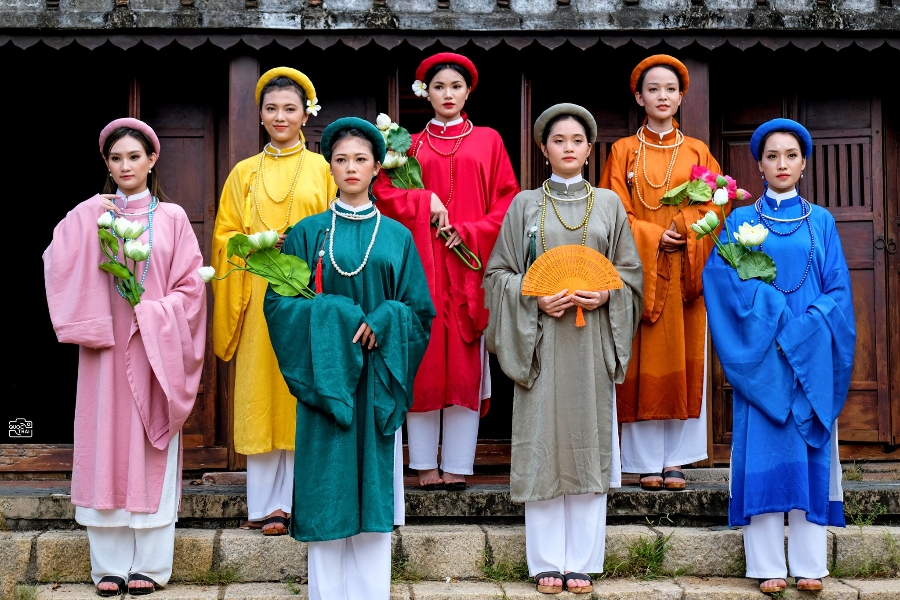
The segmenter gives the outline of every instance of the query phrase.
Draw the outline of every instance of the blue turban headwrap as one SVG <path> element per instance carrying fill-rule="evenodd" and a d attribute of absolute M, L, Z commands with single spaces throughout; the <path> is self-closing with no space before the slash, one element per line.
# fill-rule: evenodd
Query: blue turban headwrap
<path fill-rule="evenodd" d="M 795 135 L 799 139 L 804 157 L 809 158 L 813 148 L 813 142 L 809 131 L 802 125 L 793 120 L 781 118 L 777 118 L 766 122 L 756 129 L 752 136 L 750 143 L 750 149 L 753 156 L 756 160 L 760 160 L 761 152 L 765 149 L 760 147 L 760 145 L 765 137 L 772 132 L 789 132 Z"/>

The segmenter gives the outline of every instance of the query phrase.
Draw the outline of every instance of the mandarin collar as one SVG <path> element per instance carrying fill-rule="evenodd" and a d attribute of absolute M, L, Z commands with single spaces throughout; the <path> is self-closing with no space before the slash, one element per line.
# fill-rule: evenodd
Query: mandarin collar
<path fill-rule="evenodd" d="M 435 119 L 430 120 L 427 127 L 431 132 L 440 135 L 455 135 L 461 132 L 465 126 L 465 122 L 467 121 L 467 116 L 465 112 L 462 112 L 459 118 L 450 122 L 445 124 Z"/>
<path fill-rule="evenodd" d="M 302 140 L 297 144 L 288 148 L 280 149 L 276 148 L 269 143 L 265 146 L 265 152 L 271 156 L 276 157 L 285 156 L 298 151 L 304 146 L 304 142 Z"/>
<path fill-rule="evenodd" d="M 764 196 L 767 204 L 772 208 L 776 210 L 780 208 L 789 208 L 799 203 L 800 197 L 796 189 L 783 193 L 775 193 L 767 188 Z"/>
<path fill-rule="evenodd" d="M 343 202 L 339 198 L 336 201 L 336 206 L 345 212 L 356 213 L 362 213 L 374 207 L 373 203 L 371 201 L 363 205 L 355 207 L 349 205 Z"/>
<path fill-rule="evenodd" d="M 672 133 L 673 138 L 675 129 L 674 124 L 671 128 L 664 132 L 657 132 L 651 128 L 647 124 L 646 129 L 654 134 L 654 136 L 659 138 L 659 140 L 663 140 Z"/>
<path fill-rule="evenodd" d="M 579 198 L 585 195 L 586 191 L 588 190 L 584 179 L 579 177 L 577 182 L 567 184 L 559 181 L 549 180 L 547 184 L 550 189 L 554 192 L 554 195 L 559 195 L 563 197 L 570 196 L 573 198 Z M 566 181 L 572 181 L 572 179 Z"/>
<path fill-rule="evenodd" d="M 152 201 L 152 196 L 148 188 L 140 193 L 128 196 L 117 187 L 116 194 L 121 197 L 114 202 L 123 209 L 142 208 L 149 206 Z"/>

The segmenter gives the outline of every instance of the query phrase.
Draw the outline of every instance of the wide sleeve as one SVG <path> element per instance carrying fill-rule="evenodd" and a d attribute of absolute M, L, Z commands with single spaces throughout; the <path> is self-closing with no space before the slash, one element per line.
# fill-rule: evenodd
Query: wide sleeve
<path fill-rule="evenodd" d="M 518 384 L 530 389 L 541 370 L 538 348 L 542 337 L 541 318 L 536 296 L 522 296 L 522 285 L 526 271 L 525 260 L 523 208 L 526 200 L 517 196 L 503 221 L 495 246 L 486 266 L 484 280 L 485 304 L 491 314 L 484 334 L 486 348 L 497 356 L 501 368 L 505 374 Z"/>
<path fill-rule="evenodd" d="M 610 290 L 610 296 L 606 305 L 614 352 L 604 353 L 608 373 L 615 383 L 622 383 L 632 354 L 633 340 L 639 326 L 643 309 L 643 269 L 625 209 L 619 201 L 612 204 L 616 212 L 614 225 L 609 234 L 609 258 L 615 267 L 623 283 L 623 288 L 616 290 Z"/>
<path fill-rule="evenodd" d="M 632 203 L 631 190 L 627 183 L 627 173 L 631 170 L 628 162 L 630 153 L 620 142 L 615 143 L 605 165 L 598 187 L 610 189 L 616 193 L 624 206 L 644 271 L 643 283 L 644 305 L 642 316 L 643 320 L 653 323 L 661 316 L 667 295 L 671 257 L 669 253 L 660 250 L 660 239 L 666 228 L 651 222 L 637 218 Z"/>
<path fill-rule="evenodd" d="M 51 321 L 59 342 L 76 344 L 95 349 L 114 347 L 113 322 L 110 301 L 110 287 L 113 276 L 97 267 L 108 258 L 101 251 L 96 220 L 102 213 L 99 194 L 74 207 L 54 229 L 52 241 L 43 254 L 45 289 Z"/>
<path fill-rule="evenodd" d="M 234 271 L 224 279 L 211 281 L 214 298 L 213 323 L 213 345 L 216 356 L 227 361 L 232 358 L 240 340 L 240 334 L 245 311 L 250 299 L 251 289 L 251 275 L 244 271 Z M 228 263 L 227 250 L 227 243 L 233 235 L 240 233 L 248 233 L 245 224 L 246 212 L 245 201 L 248 191 L 248 184 L 242 180 L 240 163 L 230 173 L 224 186 L 216 219 L 212 243 L 211 265 L 215 268 L 217 276 L 221 277 L 233 266 Z M 234 255 L 231 260 L 237 264 L 243 266 L 243 260 Z"/>
<path fill-rule="evenodd" d="M 471 221 L 462 221 L 452 223 L 468 247 L 480 260 L 485 261 L 490 257 L 505 215 L 513 199 L 520 191 L 511 162 L 502 140 L 497 132 L 493 132 L 493 143 L 489 153 L 488 177 L 486 183 L 486 215 Z"/>
<path fill-rule="evenodd" d="M 353 419 L 356 389 L 359 382 L 363 363 L 361 345 L 350 343 L 363 320 L 363 310 L 347 296 L 329 294 L 318 294 L 312 299 L 282 296 L 274 292 L 269 286 L 264 301 L 264 311 L 273 348 L 278 361 L 279 368 L 292 395 L 311 408 L 331 416 L 341 429 L 349 429 Z M 307 239 L 306 231 L 302 226 L 293 230 L 284 241 L 283 252 L 297 256 L 311 264 L 310 257 L 315 255 L 315 240 Z"/>
<path fill-rule="evenodd" d="M 849 388 L 853 363 L 856 337 L 851 280 L 835 224 L 830 214 L 826 214 L 827 226 L 824 242 L 826 250 L 822 274 L 822 290 L 802 314 L 796 316 L 778 332 L 777 339 L 786 358 L 798 377 L 802 392 L 794 394 L 792 410 L 796 424 L 807 443 L 814 447 L 821 447 L 830 440 L 832 426 L 843 408 Z"/>
<path fill-rule="evenodd" d="M 753 406 L 777 424 L 783 424 L 790 413 L 796 377 L 789 361 L 779 349 L 776 337 L 793 317 L 784 295 L 773 287 L 757 279 L 741 280 L 736 270 L 727 264 L 717 252 L 712 252 L 702 274 L 709 326 L 714 347 L 730 384 Z"/>
<path fill-rule="evenodd" d="M 166 448 L 172 437 L 181 430 L 194 405 L 202 374 L 205 348 L 207 311 L 204 284 L 197 273 L 203 262 L 198 242 L 186 214 L 177 206 L 174 251 L 168 278 L 167 293 L 161 298 L 152 300 L 144 299 L 134 307 L 137 325 L 133 329 L 126 348 L 126 366 L 133 395 L 150 442 L 157 449 Z M 135 375 L 135 370 L 143 370 L 148 363 L 167 400 L 164 406 L 154 404 L 152 396 Z"/>
<path fill-rule="evenodd" d="M 363 319 L 372 330 L 378 345 L 371 354 L 378 379 L 387 393 L 375 392 L 376 422 L 384 435 L 392 435 L 401 426 L 409 409 L 413 403 L 413 388 L 415 377 L 427 347 L 435 311 L 426 284 L 425 274 L 411 237 L 404 231 L 406 243 L 403 249 L 403 259 L 402 266 L 394 281 L 394 299 L 383 301 Z"/>
<path fill-rule="evenodd" d="M 710 253 L 715 248 L 715 244 L 711 236 L 706 236 L 698 240 L 695 234 L 689 227 L 712 209 L 721 220 L 722 213 L 710 202 L 703 205 L 689 205 L 685 202 L 674 219 L 678 232 L 686 242 L 683 248 L 682 282 L 682 298 L 684 302 L 689 302 L 701 296 L 703 291 L 702 273 Z M 702 142 L 695 141 L 702 146 L 699 151 L 705 155 L 703 166 L 716 173 L 721 173 L 720 166 Z M 730 204 L 723 207 L 726 218 L 730 208 Z M 722 224 L 716 231 L 717 236 L 721 231 Z"/>

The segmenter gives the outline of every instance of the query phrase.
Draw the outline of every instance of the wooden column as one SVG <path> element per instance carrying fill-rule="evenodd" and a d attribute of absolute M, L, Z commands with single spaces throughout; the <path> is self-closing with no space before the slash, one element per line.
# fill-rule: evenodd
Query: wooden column
<path fill-rule="evenodd" d="M 532 188 L 532 158 L 534 150 L 534 143 L 532 139 L 532 127 L 531 76 L 523 70 L 521 82 L 520 95 L 521 150 L 520 155 L 521 164 L 519 185 L 523 190 Z"/>
<path fill-rule="evenodd" d="M 398 69 L 394 67 L 389 70 L 388 79 L 388 115 L 393 122 L 400 123 L 400 95 Z"/>
<path fill-rule="evenodd" d="M 709 70 L 709 63 L 693 58 L 685 58 L 683 61 L 688 70 L 690 76 L 689 91 L 685 94 L 681 109 L 681 119 L 680 126 L 685 135 L 695 138 L 708 145 L 710 141 L 710 112 L 709 101 L 710 93 Z M 713 420 L 712 399 L 713 381 L 712 374 L 713 352 L 711 341 L 711 337 L 707 331 L 708 346 L 707 351 L 707 392 L 706 396 L 707 428 L 707 449 L 708 459 L 694 464 L 704 467 L 714 467 L 713 446 Z M 715 156 L 717 149 L 711 149 Z M 720 162 L 722 157 L 717 157 Z"/>
<path fill-rule="evenodd" d="M 140 87 L 140 79 L 134 77 L 129 84 L 128 109 L 128 116 L 135 119 L 140 119 L 141 115 L 140 106 L 141 108 Z"/>
<path fill-rule="evenodd" d="M 227 126 L 227 158 L 229 172 L 240 161 L 259 153 L 260 141 L 259 111 L 255 101 L 254 91 L 260 75 L 260 68 L 258 58 L 250 56 L 240 56 L 232 59 L 229 65 L 228 117 Z M 234 451 L 234 399 L 235 361 L 219 362 L 219 371 L 220 409 L 225 413 L 227 425 L 228 469 L 233 470 L 246 468 L 246 457 Z"/>

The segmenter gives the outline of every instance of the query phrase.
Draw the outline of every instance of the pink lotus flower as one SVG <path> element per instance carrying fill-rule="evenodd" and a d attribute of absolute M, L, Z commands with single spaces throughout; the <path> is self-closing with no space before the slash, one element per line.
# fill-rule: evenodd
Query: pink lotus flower
<path fill-rule="evenodd" d="M 732 178 L 726 175 L 724 177 L 727 182 L 725 188 L 728 192 L 728 196 L 730 200 L 735 200 L 737 197 L 737 188 L 736 181 Z"/>

